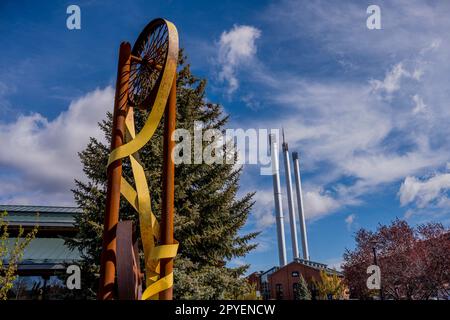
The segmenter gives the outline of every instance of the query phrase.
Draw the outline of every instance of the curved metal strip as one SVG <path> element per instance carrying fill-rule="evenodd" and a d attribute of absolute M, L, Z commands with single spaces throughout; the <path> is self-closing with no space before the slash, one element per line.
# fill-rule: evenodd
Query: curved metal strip
<path fill-rule="evenodd" d="M 138 152 L 153 136 L 163 115 L 172 84 L 176 71 L 178 55 L 178 34 L 175 26 L 170 21 L 159 19 L 167 25 L 169 36 L 168 52 L 157 94 L 149 115 L 141 131 L 137 135 L 135 131 L 133 110 L 131 108 L 128 112 L 126 120 L 127 138 L 127 143 L 113 150 L 109 157 L 108 166 L 113 162 L 121 158 L 129 157 L 131 164 L 134 180 L 135 188 L 123 177 L 121 183 L 121 193 L 124 197 L 134 208 L 139 213 L 140 231 L 144 253 L 145 263 L 146 283 L 147 287 L 141 299 L 158 299 L 158 293 L 169 288 L 173 285 L 173 273 L 161 278 L 159 275 L 159 260 L 165 258 L 172 258 L 176 256 L 178 247 L 178 243 L 171 245 L 162 245 L 158 246 L 157 242 L 160 238 L 159 225 L 156 218 L 151 209 L 151 199 L 144 169 L 138 160 Z"/>

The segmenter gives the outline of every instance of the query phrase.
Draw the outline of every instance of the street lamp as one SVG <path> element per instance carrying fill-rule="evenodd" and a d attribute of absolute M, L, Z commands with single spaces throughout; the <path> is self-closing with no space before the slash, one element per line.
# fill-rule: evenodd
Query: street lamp
<path fill-rule="evenodd" d="M 373 254 L 374 259 L 373 261 L 374 265 L 378 266 L 377 257 L 376 246 L 378 242 L 375 239 L 371 241 Z M 383 291 L 381 283 L 381 275 L 380 277 L 380 287 L 379 296 L 380 300 L 384 300 Z"/>

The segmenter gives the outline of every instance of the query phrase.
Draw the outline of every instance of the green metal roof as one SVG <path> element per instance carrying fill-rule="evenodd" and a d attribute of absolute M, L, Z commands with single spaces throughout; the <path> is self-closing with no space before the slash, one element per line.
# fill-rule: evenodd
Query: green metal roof
<path fill-rule="evenodd" d="M 69 263 L 73 263 L 81 260 L 81 256 L 79 250 L 70 250 L 70 248 L 64 244 L 64 239 L 58 238 L 36 238 L 31 241 L 29 245 L 25 248 L 23 258 L 20 263 L 20 266 L 41 264 L 50 265 Z M 7 245 L 9 251 L 14 245 L 15 239 L 8 239 Z"/>
<path fill-rule="evenodd" d="M 39 231 L 50 228 L 57 227 L 57 230 L 72 230 L 75 226 L 75 216 L 83 211 L 79 208 L 73 207 L 41 206 L 3 205 L 0 205 L 0 212 L 7 212 L 6 220 L 10 226 L 16 226 L 20 225 L 24 227 L 38 225 Z M 38 232 L 37 238 L 33 239 L 25 249 L 23 257 L 18 266 L 19 270 L 27 270 L 33 272 L 32 270 L 63 270 L 67 264 L 76 263 L 81 260 L 81 253 L 77 250 L 72 250 L 64 244 L 64 239 L 56 237 L 51 238 L 47 237 L 39 237 L 41 233 Z M 7 240 L 8 251 L 12 248 L 16 239 L 12 238 Z M 61 231 L 61 234 L 65 233 Z"/>
<path fill-rule="evenodd" d="M 73 207 L 40 206 L 5 205 L 0 205 L 0 213 L 5 211 L 8 213 L 6 220 L 12 225 L 19 225 L 26 226 L 38 224 L 41 226 L 51 226 L 74 227 L 75 215 L 82 212 L 81 208 Z"/>
<path fill-rule="evenodd" d="M 77 207 L 73 207 L 51 206 L 42 206 L 20 205 L 0 205 L 0 211 L 15 212 L 30 212 L 34 213 L 38 212 L 42 213 L 46 212 L 51 213 L 81 213 L 82 209 Z"/>

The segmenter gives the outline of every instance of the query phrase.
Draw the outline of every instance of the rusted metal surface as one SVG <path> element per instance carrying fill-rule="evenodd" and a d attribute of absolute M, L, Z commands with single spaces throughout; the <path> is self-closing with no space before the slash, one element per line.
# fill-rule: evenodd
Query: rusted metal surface
<path fill-rule="evenodd" d="M 152 106 L 158 90 L 161 79 L 161 75 L 166 58 L 168 53 L 169 33 L 166 23 L 163 19 L 155 19 L 148 24 L 141 33 L 133 46 L 132 55 L 131 76 L 129 100 L 130 106 L 136 107 L 142 109 L 146 109 Z"/>
<path fill-rule="evenodd" d="M 117 229 L 117 274 L 118 294 L 118 298 L 122 300 L 139 300 L 142 292 L 142 284 L 141 280 L 142 278 L 140 270 L 139 255 L 136 233 L 132 221 L 119 221 Z"/>
<path fill-rule="evenodd" d="M 178 54 L 178 36 L 175 26 L 170 22 L 163 19 L 155 19 L 146 26 L 139 36 L 131 51 L 130 43 L 122 43 L 120 48 L 112 131 L 111 152 L 108 163 L 107 178 L 107 191 L 98 298 L 102 300 L 116 298 L 129 300 L 138 299 L 154 299 L 157 294 L 162 301 L 172 299 L 173 271 L 173 261 L 178 245 L 173 236 L 174 212 L 174 160 L 171 155 L 175 144 L 171 138 L 175 129 L 176 115 L 176 76 L 172 79 L 172 75 L 176 74 L 176 65 Z M 155 218 L 150 210 L 150 217 L 147 207 L 151 207 L 145 185 L 145 176 L 142 165 L 133 160 L 138 158 L 138 150 L 150 140 L 158 123 L 164 114 L 162 208 L 160 229 L 150 220 Z M 119 214 L 121 191 L 125 199 L 133 205 L 135 196 L 143 203 L 135 208 L 139 215 L 141 238 L 145 256 L 147 288 L 142 294 L 142 275 L 139 269 L 139 251 L 132 223 L 128 221 L 119 222 Z M 134 123 L 132 119 L 133 108 L 139 108 L 150 112 L 146 123 L 139 134 L 135 135 Z M 122 181 L 122 159 L 129 156 L 133 167 L 136 189 L 126 181 Z M 153 256 L 153 248 L 167 244 Z M 159 279 L 155 283 L 154 275 L 159 273 Z M 130 143 L 123 147 L 125 140 Z M 159 265 L 149 258 L 159 261 Z M 127 113 L 132 118 L 127 120 Z M 121 185 L 126 186 L 121 190 Z"/>
<path fill-rule="evenodd" d="M 175 171 L 174 160 L 172 156 L 172 150 L 174 149 L 175 143 L 172 139 L 172 135 L 175 129 L 176 121 L 176 75 L 174 78 L 165 112 L 164 127 L 163 174 L 163 192 L 161 220 L 161 244 L 174 244 L 174 185 Z M 173 272 L 173 258 L 168 259 L 161 259 L 160 265 L 161 278 Z M 161 300 L 172 300 L 173 296 L 173 287 L 172 287 L 161 292 L 159 296 Z"/>
<path fill-rule="evenodd" d="M 108 179 L 107 186 L 107 190 L 106 207 L 104 221 L 103 239 L 100 270 L 100 279 L 98 293 L 98 299 L 105 300 L 114 298 L 114 288 L 116 268 L 116 229 L 119 218 L 120 196 L 120 190 L 122 171 L 122 160 L 117 160 L 110 165 L 107 170 L 107 175 Z M 131 47 L 128 42 L 123 42 L 120 46 L 114 108 L 111 147 L 111 151 L 120 146 L 124 143 L 125 135 L 125 122 L 128 106 L 128 92 L 130 72 Z"/>

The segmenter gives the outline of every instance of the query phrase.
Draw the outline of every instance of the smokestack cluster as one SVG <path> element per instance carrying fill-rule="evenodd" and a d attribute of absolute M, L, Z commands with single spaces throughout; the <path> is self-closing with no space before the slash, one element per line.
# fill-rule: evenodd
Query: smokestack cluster
<path fill-rule="evenodd" d="M 278 245 L 280 267 L 287 264 L 285 243 L 284 222 L 281 193 L 279 171 L 278 146 L 275 135 L 271 134 L 269 137 L 270 148 L 272 163 L 273 184 L 276 216 Z M 282 148 L 283 152 L 286 178 L 287 197 L 290 221 L 290 226 L 292 246 L 292 250 L 294 259 L 299 258 L 298 244 L 296 222 L 292 183 L 288 144 L 285 142 L 283 129 L 283 139 Z M 309 255 L 306 228 L 305 217 L 303 203 L 300 172 L 299 157 L 297 152 L 292 153 L 294 168 L 294 172 L 296 188 L 298 214 L 300 221 L 300 230 L 302 243 L 303 257 L 304 260 L 309 260 Z"/>

